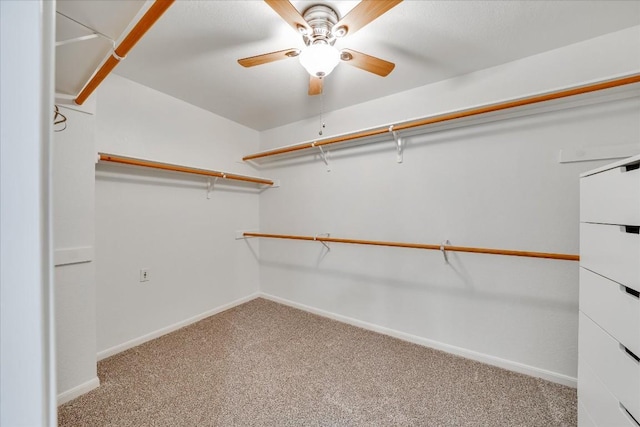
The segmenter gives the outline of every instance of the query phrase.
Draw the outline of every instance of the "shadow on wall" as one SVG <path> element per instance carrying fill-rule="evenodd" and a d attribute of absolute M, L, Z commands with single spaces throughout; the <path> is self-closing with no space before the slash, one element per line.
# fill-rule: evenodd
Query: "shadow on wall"
<path fill-rule="evenodd" d="M 258 194 L 270 187 L 260 186 L 253 183 L 241 181 L 230 181 L 213 177 L 209 179 L 203 176 L 184 173 L 129 166 L 98 164 L 96 170 L 96 180 L 106 181 L 115 183 L 145 185 L 199 190 L 206 191 L 208 187 L 208 181 L 210 180 L 213 185 L 212 192 L 218 191 L 238 193 Z"/>
<path fill-rule="evenodd" d="M 260 259 L 259 260 L 259 256 L 255 248 L 251 245 L 249 241 L 251 239 L 243 238 L 244 241 L 247 247 L 251 253 L 254 259 L 259 263 Z"/>
<path fill-rule="evenodd" d="M 474 284 L 459 257 L 455 254 L 449 253 L 449 265 L 465 286 L 464 288 L 443 287 L 434 283 L 416 281 L 387 277 L 383 277 L 357 272 L 349 272 L 341 270 L 307 266 L 283 262 L 259 260 L 260 267 L 267 267 L 308 274 L 319 275 L 329 278 L 347 281 L 380 285 L 396 288 L 402 287 L 436 294 L 445 294 L 451 296 L 466 296 L 473 295 L 474 299 L 481 301 L 489 301 L 506 303 L 513 305 L 560 310 L 570 312 L 577 312 L 578 308 L 577 301 L 570 303 L 552 299 L 542 298 L 530 295 L 521 295 L 493 292 L 479 291 Z"/>

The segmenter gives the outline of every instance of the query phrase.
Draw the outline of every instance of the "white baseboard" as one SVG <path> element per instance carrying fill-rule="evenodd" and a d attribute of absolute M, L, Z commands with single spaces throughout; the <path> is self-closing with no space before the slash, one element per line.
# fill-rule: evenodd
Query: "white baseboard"
<path fill-rule="evenodd" d="M 577 387 L 577 378 L 516 362 L 417 336 L 331 312 L 309 306 L 269 294 L 261 292 L 257 292 L 236 300 L 198 315 L 121 344 L 99 352 L 97 358 L 101 360 L 196 322 L 210 316 L 214 315 L 250 301 L 259 297 L 358 327 L 400 339 L 408 342 L 435 349 L 508 370 L 543 379 L 560 384 L 575 388 Z M 95 388 L 98 384 L 88 388 L 86 383 L 64 393 L 58 396 L 58 404 L 68 401 Z M 62 401 L 63 397 L 67 399 Z M 72 397 L 66 398 L 67 395 Z"/>
<path fill-rule="evenodd" d="M 413 335 L 341 315 L 302 304 L 261 292 L 258 295 L 263 298 L 295 308 L 368 330 L 386 335 L 419 345 L 435 349 L 481 362 L 490 365 L 531 376 L 543 379 L 570 387 L 577 388 L 577 379 L 566 375 L 538 368 L 470 350 Z"/>
<path fill-rule="evenodd" d="M 195 316 L 168 326 L 131 340 L 101 351 L 97 355 L 97 360 L 99 361 L 111 356 L 149 341 L 206 318 L 247 302 L 257 298 L 261 295 L 257 292 L 233 301 Z"/>
<path fill-rule="evenodd" d="M 94 377 L 94 378 L 73 388 L 61 393 L 57 397 L 57 404 L 58 406 L 68 402 L 96 388 L 100 386 L 100 382 L 98 377 Z"/>

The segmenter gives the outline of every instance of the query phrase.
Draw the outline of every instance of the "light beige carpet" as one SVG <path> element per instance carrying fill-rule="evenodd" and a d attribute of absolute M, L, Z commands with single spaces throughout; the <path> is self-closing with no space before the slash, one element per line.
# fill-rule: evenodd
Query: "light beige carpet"
<path fill-rule="evenodd" d="M 59 408 L 59 426 L 511 426 L 576 426 L 576 393 L 573 389 L 475 362 L 326 319 L 262 299 L 257 299 L 102 361 L 98 365 L 101 387 Z"/>

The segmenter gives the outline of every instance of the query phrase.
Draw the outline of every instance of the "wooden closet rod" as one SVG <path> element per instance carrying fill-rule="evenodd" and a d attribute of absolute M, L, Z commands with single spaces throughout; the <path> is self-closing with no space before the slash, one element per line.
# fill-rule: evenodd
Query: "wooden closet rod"
<path fill-rule="evenodd" d="M 108 58 L 101 67 L 92 77 L 82 90 L 75 100 L 75 104 L 82 105 L 86 100 L 121 60 L 125 58 L 128 53 L 143 36 L 155 23 L 169 7 L 173 4 L 175 0 L 156 0 L 140 20 Z"/>
<path fill-rule="evenodd" d="M 110 162 L 158 169 L 208 176 L 218 178 L 241 181 L 266 185 L 272 186 L 275 183 L 271 180 L 217 171 L 201 169 L 165 163 L 151 161 L 102 153 L 98 153 L 100 161 Z"/>
<path fill-rule="evenodd" d="M 244 161 L 283 154 L 316 147 L 340 143 L 362 138 L 385 134 L 394 131 L 399 131 L 462 118 L 468 117 L 529 105 L 612 88 L 640 82 L 640 73 L 629 76 L 572 88 L 494 104 L 428 117 L 417 120 L 339 136 L 316 141 L 289 146 L 248 155 L 243 157 Z"/>
<path fill-rule="evenodd" d="M 319 236 L 305 236 L 274 234 L 251 232 L 244 232 L 243 237 L 256 237 L 299 240 L 327 242 L 328 243 L 340 243 L 383 246 L 433 250 L 441 250 L 441 245 L 435 245 L 395 242 L 364 240 L 338 238 Z M 579 255 L 551 253 L 510 250 L 481 248 L 445 245 L 444 248 L 447 251 L 466 252 L 477 253 L 526 257 L 579 261 Z"/>

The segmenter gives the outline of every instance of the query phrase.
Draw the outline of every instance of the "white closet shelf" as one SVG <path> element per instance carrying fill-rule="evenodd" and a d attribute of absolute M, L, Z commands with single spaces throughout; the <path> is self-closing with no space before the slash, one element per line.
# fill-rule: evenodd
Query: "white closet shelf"
<path fill-rule="evenodd" d="M 105 153 L 98 153 L 99 161 L 151 168 L 205 176 L 229 180 L 234 180 L 270 186 L 274 186 L 274 181 L 269 179 L 249 176 L 213 170 L 203 169 L 173 164 L 159 162 Z"/>
<path fill-rule="evenodd" d="M 400 123 L 360 131 L 319 140 L 290 145 L 244 156 L 242 161 L 258 161 L 272 157 L 278 157 L 295 153 L 307 152 L 312 149 L 319 150 L 323 153 L 323 148 L 342 146 L 346 146 L 350 143 L 358 143 L 378 142 L 380 138 L 390 135 L 398 142 L 398 132 L 414 129 L 414 130 L 423 129 L 436 124 L 443 124 L 458 120 L 487 115 L 504 111 L 567 98 L 640 83 L 640 74 L 633 74 L 622 77 L 556 91 L 539 94 L 523 98 L 514 99 L 498 103 L 484 105 L 455 111 Z M 399 156 L 401 149 L 399 144 Z"/>

